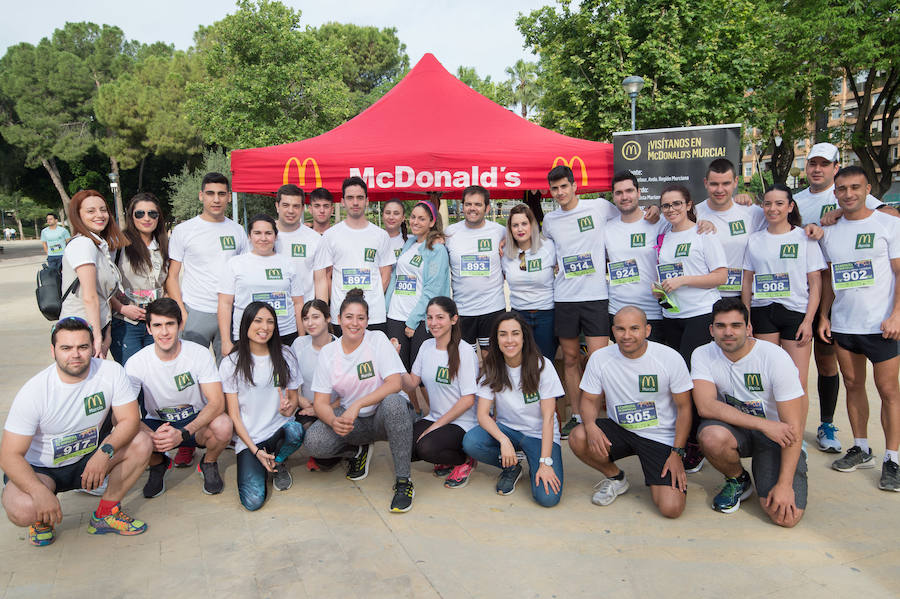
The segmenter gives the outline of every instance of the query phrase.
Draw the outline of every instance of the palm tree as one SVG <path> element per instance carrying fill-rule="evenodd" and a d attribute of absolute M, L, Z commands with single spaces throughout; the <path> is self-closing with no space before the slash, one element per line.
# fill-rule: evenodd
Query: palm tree
<path fill-rule="evenodd" d="M 521 116 L 527 119 L 529 109 L 535 109 L 542 94 L 542 90 L 538 82 L 538 64 L 533 62 L 528 62 L 523 59 L 519 59 L 514 66 L 506 68 L 506 72 L 509 76 L 509 83 L 512 87 L 515 103 L 519 105 Z"/>

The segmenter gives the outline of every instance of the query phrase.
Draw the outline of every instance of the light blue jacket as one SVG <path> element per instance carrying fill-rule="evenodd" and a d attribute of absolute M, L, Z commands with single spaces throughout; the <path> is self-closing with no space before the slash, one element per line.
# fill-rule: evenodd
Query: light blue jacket
<path fill-rule="evenodd" d="M 420 322 L 424 321 L 426 316 L 426 307 L 431 298 L 438 296 L 450 296 L 450 282 L 449 255 L 444 244 L 435 243 L 430 251 L 424 242 L 418 251 L 424 259 L 421 267 L 422 279 L 422 292 L 417 302 L 406 321 L 406 326 L 412 329 L 416 329 Z M 388 309 L 395 287 L 397 274 L 395 265 L 385 297 L 385 304 Z M 410 247 L 416 243 L 416 237 L 410 236 L 401 251 L 401 255 Z"/>

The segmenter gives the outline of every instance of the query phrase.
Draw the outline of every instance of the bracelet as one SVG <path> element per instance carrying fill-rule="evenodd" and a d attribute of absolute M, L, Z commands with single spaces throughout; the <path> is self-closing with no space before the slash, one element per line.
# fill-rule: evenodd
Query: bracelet
<path fill-rule="evenodd" d="M 259 450 L 260 452 L 261 447 L 258 446 L 258 447 L 254 455 L 257 456 L 258 456 Z"/>

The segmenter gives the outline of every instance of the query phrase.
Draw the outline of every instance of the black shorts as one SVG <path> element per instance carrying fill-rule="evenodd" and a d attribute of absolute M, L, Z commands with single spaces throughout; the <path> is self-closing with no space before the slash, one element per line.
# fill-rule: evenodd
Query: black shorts
<path fill-rule="evenodd" d="M 774 302 L 766 306 L 753 307 L 750 314 L 753 333 L 766 334 L 778 333 L 783 340 L 796 340 L 797 332 L 806 314 L 790 310 L 780 303 Z"/>
<path fill-rule="evenodd" d="M 147 418 L 146 417 L 142 419 L 142 423 L 144 424 L 153 431 L 155 431 L 167 421 Z M 194 414 L 193 416 L 177 422 L 169 422 L 170 425 L 179 430 L 181 430 L 196 418 L 199 414 Z M 179 444 L 178 447 L 190 447 L 192 448 L 199 447 L 203 448 L 204 446 L 197 443 L 196 439 L 192 436 L 191 440 Z"/>
<path fill-rule="evenodd" d="M 767 497 L 770 491 L 778 481 L 781 464 L 781 447 L 762 433 L 758 431 L 740 428 L 718 420 L 704 419 L 698 429 L 698 435 L 706 426 L 721 426 L 730 432 L 737 442 L 740 458 L 750 458 L 753 480 L 757 494 L 760 499 Z M 800 509 L 806 509 L 808 489 L 806 457 L 802 452 L 795 471 L 792 485 L 795 496 L 795 504 Z"/>
<path fill-rule="evenodd" d="M 613 462 L 632 455 L 637 455 L 640 461 L 644 476 L 645 485 L 651 485 L 672 486 L 671 472 L 664 477 L 660 475 L 672 451 L 672 447 L 654 440 L 648 439 L 624 428 L 609 418 L 597 418 L 596 424 L 612 444 L 609 450 L 609 459 Z"/>
<path fill-rule="evenodd" d="M 877 363 L 889 360 L 900 354 L 900 344 L 897 340 L 885 339 L 880 333 L 870 334 L 851 334 L 839 333 L 832 331 L 832 339 L 842 348 L 856 354 L 862 354 L 873 363 Z"/>
<path fill-rule="evenodd" d="M 482 347 L 488 347 L 489 340 L 495 321 L 499 315 L 503 314 L 506 310 L 499 310 L 488 314 L 475 316 L 460 316 L 459 320 L 461 328 L 461 335 L 463 340 L 471 345 L 477 344 Z"/>
<path fill-rule="evenodd" d="M 555 302 L 554 329 L 556 336 L 562 339 L 569 339 L 578 338 L 582 333 L 587 337 L 610 337 L 610 325 L 608 305 L 608 299 L 577 302 Z"/>
<path fill-rule="evenodd" d="M 81 477 L 89 459 L 96 453 L 97 449 L 92 452 L 84 456 L 74 463 L 59 467 L 32 466 L 34 472 L 46 475 L 54 481 L 55 485 L 54 493 L 59 493 L 83 488 L 82 487 Z M 3 479 L 4 484 L 8 483 L 9 479 L 5 473 Z"/>
<path fill-rule="evenodd" d="M 647 340 L 663 344 L 665 339 L 663 331 L 663 320 L 648 320 L 648 323 L 651 327 L 650 335 Z M 610 338 L 611 342 L 615 343 L 615 337 L 613 327 L 614 314 L 609 314 Z"/>

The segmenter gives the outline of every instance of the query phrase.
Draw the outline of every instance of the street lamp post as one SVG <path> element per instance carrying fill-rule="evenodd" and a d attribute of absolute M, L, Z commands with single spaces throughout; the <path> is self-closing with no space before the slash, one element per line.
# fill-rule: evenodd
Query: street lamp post
<path fill-rule="evenodd" d="M 622 82 L 622 86 L 624 90 L 629 96 L 631 100 L 631 129 L 632 131 L 636 130 L 636 99 L 644 85 L 644 80 L 639 76 L 627 76 Z"/>
<path fill-rule="evenodd" d="M 114 195 L 115 213 L 117 223 L 120 227 L 124 226 L 123 220 L 124 214 L 120 191 L 118 181 L 118 174 L 114 172 L 108 174 L 111 189 Z"/>

